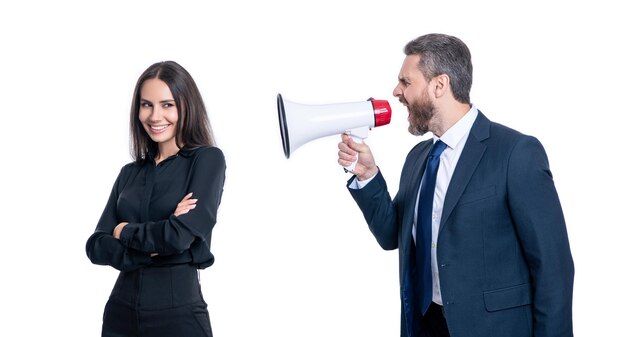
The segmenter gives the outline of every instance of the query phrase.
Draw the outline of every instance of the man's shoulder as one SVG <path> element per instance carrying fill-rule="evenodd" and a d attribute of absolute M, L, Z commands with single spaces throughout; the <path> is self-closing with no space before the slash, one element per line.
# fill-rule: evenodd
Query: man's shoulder
<path fill-rule="evenodd" d="M 491 135 L 490 139 L 491 143 L 499 144 L 500 146 L 504 146 L 507 144 L 514 147 L 521 143 L 534 143 L 541 144 L 539 140 L 535 137 L 531 135 L 526 134 L 508 126 L 497 123 L 492 122 L 491 129 Z"/>
<path fill-rule="evenodd" d="M 499 123 L 493 122 L 491 122 L 491 126 L 492 136 L 501 137 L 508 137 L 515 138 L 522 137 L 526 136 L 526 135 L 516 129 L 513 128 Z"/>
<path fill-rule="evenodd" d="M 519 131 L 509 126 L 492 121 L 485 115 L 479 110 L 477 118 L 472 128 L 471 133 L 477 136 L 481 140 L 488 137 L 491 138 L 502 138 L 506 139 L 522 137 L 525 135 Z"/>
<path fill-rule="evenodd" d="M 502 153 L 510 153 L 516 149 L 520 150 L 532 148 L 542 148 L 543 146 L 539 140 L 534 136 L 527 134 L 508 126 L 494 122 L 490 122 L 489 133 L 489 137 L 481 142 L 489 148 L 490 148 Z"/>
<path fill-rule="evenodd" d="M 488 138 L 492 141 L 501 142 L 514 141 L 518 141 L 525 138 L 534 138 L 512 127 L 496 122 L 490 120 L 480 112 L 476 122 L 475 128 L 471 131 L 476 132 L 478 128 L 484 129 L 488 129 Z"/>

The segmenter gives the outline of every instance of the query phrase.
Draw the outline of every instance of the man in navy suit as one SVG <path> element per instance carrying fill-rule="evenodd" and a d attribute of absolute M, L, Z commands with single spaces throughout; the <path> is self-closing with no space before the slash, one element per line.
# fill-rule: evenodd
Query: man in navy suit
<path fill-rule="evenodd" d="M 353 177 L 348 181 L 348 188 L 363 213 L 371 231 L 384 250 L 399 249 L 402 336 L 503 337 L 539 337 L 572 336 L 572 303 L 574 268 L 563 214 L 544 149 L 537 139 L 490 121 L 470 101 L 469 94 L 472 82 L 472 67 L 470 51 L 464 43 L 456 37 L 440 34 L 428 34 L 409 42 L 405 48 L 405 58 L 393 93 L 409 110 L 409 132 L 417 136 L 432 132 L 433 138 L 418 143 L 407 155 L 396 196 L 391 199 L 384 179 L 368 146 L 343 135 L 339 147 L 339 164 L 346 167 L 358 158 Z M 427 192 L 429 183 L 434 185 L 434 191 Z M 436 154 L 430 151 L 435 147 L 440 148 Z"/>

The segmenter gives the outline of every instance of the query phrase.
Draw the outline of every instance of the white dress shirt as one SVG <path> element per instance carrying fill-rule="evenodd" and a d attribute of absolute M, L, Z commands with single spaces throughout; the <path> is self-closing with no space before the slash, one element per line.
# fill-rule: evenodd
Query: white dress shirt
<path fill-rule="evenodd" d="M 433 135 L 433 142 L 441 139 L 447 146 L 440 158 L 433 201 L 432 228 L 431 257 L 432 285 L 433 302 L 442 305 L 442 301 L 437 263 L 437 244 L 443 205 L 449 184 L 468 137 L 471 128 L 478 114 L 478 111 L 473 105 L 469 112 L 449 129 L 439 138 Z M 416 227 L 414 222 L 413 229 L 413 237 L 415 240 Z M 417 203 L 416 203 L 414 219 L 417 219 Z"/>
<path fill-rule="evenodd" d="M 438 236 L 443 206 L 448 186 L 466 142 L 471 128 L 475 121 L 478 114 L 477 108 L 472 105 L 471 109 L 456 123 L 441 136 L 441 138 L 433 135 L 433 143 L 440 139 L 447 145 L 440 158 L 433 201 L 432 227 L 431 260 L 433 302 L 442 305 L 442 301 L 437 264 L 437 248 Z M 354 179 L 349 188 L 359 189 L 365 187 L 373 177 L 367 180 L 361 181 Z M 415 241 L 416 229 L 414 222 L 412 233 Z M 417 203 L 416 201 L 414 219 L 417 219 Z"/>

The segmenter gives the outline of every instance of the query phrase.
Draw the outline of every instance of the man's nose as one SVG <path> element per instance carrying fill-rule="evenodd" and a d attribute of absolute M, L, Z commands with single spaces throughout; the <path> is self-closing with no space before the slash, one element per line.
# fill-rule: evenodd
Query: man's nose
<path fill-rule="evenodd" d="M 402 89 L 401 91 L 400 86 L 399 84 L 394 88 L 393 92 L 393 96 L 396 97 L 400 97 L 402 94 Z"/>

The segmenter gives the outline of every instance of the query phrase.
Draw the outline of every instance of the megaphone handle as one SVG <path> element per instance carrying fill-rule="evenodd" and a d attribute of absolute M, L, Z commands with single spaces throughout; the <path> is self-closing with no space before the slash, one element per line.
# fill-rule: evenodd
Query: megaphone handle
<path fill-rule="evenodd" d="M 355 161 L 351 162 L 353 163 L 347 167 L 344 167 L 344 172 L 346 173 L 350 173 L 355 174 L 354 171 L 355 168 L 358 161 L 358 152 L 357 152 Z M 361 143 L 363 142 L 363 138 L 358 137 L 353 135 L 349 135 L 352 139 L 354 142 Z"/>

